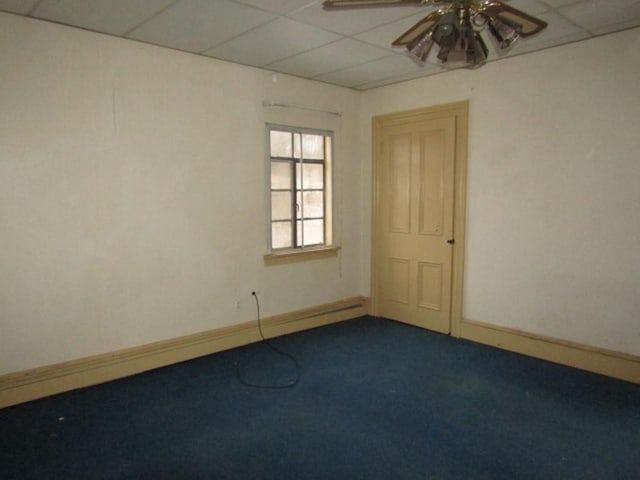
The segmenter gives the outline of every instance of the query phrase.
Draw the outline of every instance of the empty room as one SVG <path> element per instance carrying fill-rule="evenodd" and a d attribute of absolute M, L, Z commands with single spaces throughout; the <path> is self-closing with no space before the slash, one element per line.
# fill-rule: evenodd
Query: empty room
<path fill-rule="evenodd" d="M 640 473 L 640 4 L 638 0 L 0 0 L 0 438 L 0 476 L 9 479 L 639 479 Z"/>

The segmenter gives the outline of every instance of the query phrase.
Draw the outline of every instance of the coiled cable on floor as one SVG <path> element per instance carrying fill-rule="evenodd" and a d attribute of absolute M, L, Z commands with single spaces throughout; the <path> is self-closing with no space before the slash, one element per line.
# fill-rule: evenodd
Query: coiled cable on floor
<path fill-rule="evenodd" d="M 278 348 L 264 336 L 261 323 L 260 304 L 257 293 L 254 291 L 252 294 L 256 302 L 257 320 L 257 324 L 262 343 L 268 346 L 274 353 L 287 359 L 290 361 L 294 368 L 295 374 L 293 379 L 289 382 L 278 384 L 265 384 L 248 381 L 243 377 L 239 362 L 236 362 L 236 374 L 238 379 L 241 384 L 248 387 L 264 389 L 284 389 L 291 388 L 298 384 L 300 377 L 300 366 L 298 361 L 293 355 Z"/>

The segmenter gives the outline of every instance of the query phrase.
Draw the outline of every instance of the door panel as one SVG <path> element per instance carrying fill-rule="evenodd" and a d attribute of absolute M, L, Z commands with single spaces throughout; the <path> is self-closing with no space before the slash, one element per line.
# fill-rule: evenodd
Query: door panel
<path fill-rule="evenodd" d="M 456 118 L 452 115 L 439 118 L 413 118 L 409 121 L 383 125 L 380 132 L 381 144 L 376 166 L 375 245 L 374 259 L 376 284 L 375 298 L 379 315 L 445 333 L 450 333 L 452 260 L 452 246 L 447 242 L 453 235 L 454 175 L 456 145 Z"/>
<path fill-rule="evenodd" d="M 443 269 L 441 264 L 430 263 L 426 262 L 418 262 L 418 306 L 424 308 L 438 311 L 442 311 L 442 273 Z"/>
<path fill-rule="evenodd" d="M 420 143 L 420 167 L 419 172 L 420 196 L 417 208 L 419 212 L 419 233 L 423 235 L 441 235 L 444 222 L 445 180 L 446 143 L 446 131 L 437 130 L 432 132 L 421 132 Z"/>
<path fill-rule="evenodd" d="M 409 134 L 390 135 L 389 139 L 391 143 L 390 147 L 392 154 L 389 158 L 391 181 L 389 194 L 390 206 L 388 211 L 390 228 L 391 232 L 401 234 L 409 234 L 411 225 L 411 188 L 406 188 L 411 182 L 411 148 L 412 136 Z"/>
<path fill-rule="evenodd" d="M 388 272 L 388 276 L 390 280 L 389 284 L 388 295 L 389 300 L 396 303 L 405 304 L 409 304 L 410 292 L 410 259 L 393 258 L 389 258 L 388 261 L 389 268 Z"/>

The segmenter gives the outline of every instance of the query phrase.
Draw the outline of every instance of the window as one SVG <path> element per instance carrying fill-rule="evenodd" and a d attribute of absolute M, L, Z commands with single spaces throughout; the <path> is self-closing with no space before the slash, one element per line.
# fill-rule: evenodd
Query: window
<path fill-rule="evenodd" d="M 270 248 L 273 253 L 319 248 L 331 245 L 331 181 L 332 133 L 327 131 L 302 129 L 268 125 L 268 130 L 270 213 Z"/>

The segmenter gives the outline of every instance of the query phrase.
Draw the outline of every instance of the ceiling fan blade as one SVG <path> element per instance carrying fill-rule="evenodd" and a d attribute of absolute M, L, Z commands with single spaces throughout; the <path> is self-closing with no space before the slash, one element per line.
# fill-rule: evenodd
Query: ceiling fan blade
<path fill-rule="evenodd" d="M 486 15 L 494 19 L 498 17 L 504 18 L 508 21 L 513 22 L 521 26 L 520 36 L 524 38 L 537 33 L 547 27 L 547 23 L 540 19 L 532 16 L 515 8 L 496 0 L 491 0 L 480 6 L 480 11 Z"/>
<path fill-rule="evenodd" d="M 358 8 L 361 7 L 373 7 L 402 6 L 419 5 L 427 3 L 432 3 L 431 0 L 355 0 L 327 0 L 322 3 L 324 9 Z"/>
<path fill-rule="evenodd" d="M 434 27 L 445 11 L 438 10 L 430 13 L 395 40 L 392 43 L 393 46 L 401 46 L 408 45 Z"/>

